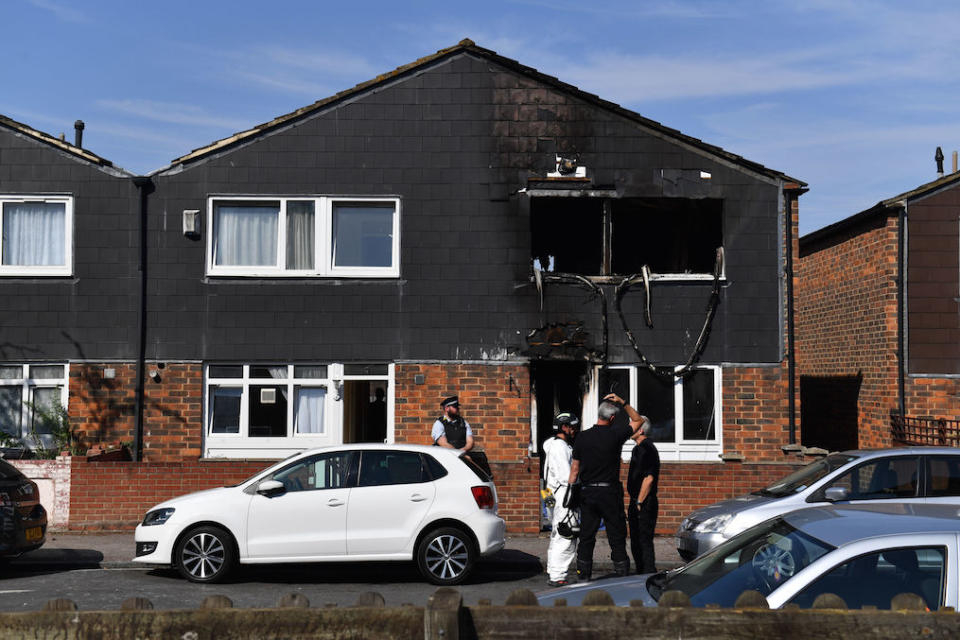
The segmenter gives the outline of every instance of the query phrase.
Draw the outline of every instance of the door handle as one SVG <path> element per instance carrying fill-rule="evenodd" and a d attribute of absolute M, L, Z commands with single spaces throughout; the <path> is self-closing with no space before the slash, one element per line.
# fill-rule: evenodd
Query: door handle
<path fill-rule="evenodd" d="M 412 494 L 410 498 L 411 501 L 415 502 L 419 502 L 423 501 L 427 499 L 426 497 L 420 494 Z"/>
<path fill-rule="evenodd" d="M 345 504 L 346 503 L 342 500 L 333 498 L 328 500 L 327 505 L 331 507 L 341 506 Z"/>

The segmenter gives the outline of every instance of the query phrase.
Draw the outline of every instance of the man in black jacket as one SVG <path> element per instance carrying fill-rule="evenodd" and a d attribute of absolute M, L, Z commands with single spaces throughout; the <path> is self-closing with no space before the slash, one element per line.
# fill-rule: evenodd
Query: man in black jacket
<path fill-rule="evenodd" d="M 657 493 L 660 462 L 658 451 L 649 436 L 652 425 L 646 421 L 632 438 L 637 443 L 632 451 L 628 477 L 627 488 L 630 499 L 627 515 L 631 542 L 631 551 L 638 574 L 651 573 L 656 572 L 655 562 L 654 535 L 658 512 L 658 502 Z"/>
<path fill-rule="evenodd" d="M 622 445 L 648 420 L 618 396 L 611 393 L 599 405 L 597 425 L 582 432 L 574 442 L 569 482 L 572 486 L 579 479 L 581 486 L 581 531 L 577 559 L 578 581 L 590 581 L 596 535 L 602 519 L 605 525 L 616 575 L 628 576 L 630 563 L 626 551 L 627 528 L 623 507 L 623 490 L 619 474 Z M 621 409 L 627 412 L 629 424 L 613 425 L 614 419 Z"/>

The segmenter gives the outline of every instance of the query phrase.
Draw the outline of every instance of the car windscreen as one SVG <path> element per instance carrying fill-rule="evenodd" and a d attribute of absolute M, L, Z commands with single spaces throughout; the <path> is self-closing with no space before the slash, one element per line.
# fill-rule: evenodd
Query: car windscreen
<path fill-rule="evenodd" d="M 732 607 L 742 592 L 749 590 L 757 591 L 766 596 L 808 565 L 835 547 L 809 535 L 788 524 L 780 517 L 763 522 L 734 537 L 676 571 L 653 575 L 646 584 L 652 597 L 657 600 L 665 591 L 678 590 L 686 594 L 694 606 L 716 604 L 722 607 Z"/>
<path fill-rule="evenodd" d="M 769 497 L 782 497 L 803 491 L 817 481 L 853 460 L 855 456 L 840 454 L 832 454 L 808 465 L 755 493 Z"/>

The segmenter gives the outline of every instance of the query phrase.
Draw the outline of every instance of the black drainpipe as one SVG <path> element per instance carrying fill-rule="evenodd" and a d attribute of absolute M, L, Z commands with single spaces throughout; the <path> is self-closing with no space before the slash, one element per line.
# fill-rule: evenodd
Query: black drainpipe
<path fill-rule="evenodd" d="M 904 329 L 905 317 L 906 263 L 905 243 L 906 221 L 906 202 L 903 202 L 898 213 L 897 254 L 898 275 L 897 282 L 897 347 L 898 369 L 898 407 L 901 419 L 906 419 L 905 398 L 905 374 L 907 366 L 905 360 L 905 333 Z"/>
<path fill-rule="evenodd" d="M 138 350 L 136 372 L 136 415 L 133 457 L 134 461 L 141 461 L 143 448 L 144 387 L 146 340 L 147 312 L 147 206 L 149 194 L 153 192 L 155 187 L 150 178 L 145 176 L 135 176 L 132 181 L 139 191 L 139 253 L 138 272 L 139 276 L 137 333 L 138 337 Z"/>
<path fill-rule="evenodd" d="M 794 305 L 794 289 L 793 280 L 794 276 L 793 231 L 793 202 L 808 190 L 792 183 L 784 187 L 786 234 L 786 264 L 785 268 L 787 284 L 786 288 L 787 304 L 787 340 L 788 396 L 789 445 L 797 445 L 796 431 L 795 350 Z"/>

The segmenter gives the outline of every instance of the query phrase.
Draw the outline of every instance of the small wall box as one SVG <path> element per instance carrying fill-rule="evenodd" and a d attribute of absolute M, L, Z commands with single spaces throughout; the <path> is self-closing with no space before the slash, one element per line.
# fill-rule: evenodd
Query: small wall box
<path fill-rule="evenodd" d="M 198 236 L 200 232 L 199 229 L 199 210 L 184 210 L 182 214 L 183 218 L 183 236 Z"/>

